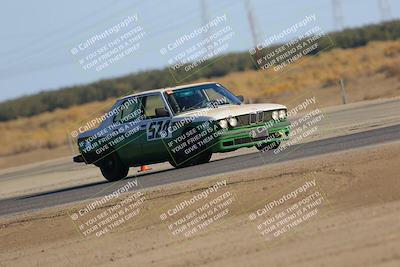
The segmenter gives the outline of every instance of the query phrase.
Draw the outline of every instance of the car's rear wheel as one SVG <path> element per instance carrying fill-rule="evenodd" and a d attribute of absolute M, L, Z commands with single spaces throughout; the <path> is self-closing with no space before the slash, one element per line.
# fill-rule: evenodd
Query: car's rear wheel
<path fill-rule="evenodd" d="M 257 145 L 256 144 L 256 148 L 260 151 L 264 151 L 273 150 L 279 147 L 281 142 L 277 141 L 270 143 L 265 143 Z"/>
<path fill-rule="evenodd" d="M 126 177 L 128 173 L 129 169 L 129 167 L 125 166 L 121 161 L 116 153 L 112 153 L 104 158 L 101 162 L 100 167 L 101 172 L 104 177 L 109 181 L 117 181 L 122 179 Z"/>

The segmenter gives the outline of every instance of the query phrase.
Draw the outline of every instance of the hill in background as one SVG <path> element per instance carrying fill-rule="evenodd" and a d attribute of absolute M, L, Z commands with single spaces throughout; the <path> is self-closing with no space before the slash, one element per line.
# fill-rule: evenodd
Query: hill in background
<path fill-rule="evenodd" d="M 110 98 L 116 97 L 137 91 L 142 91 L 155 88 L 159 88 L 177 85 L 172 78 L 169 68 L 160 70 L 146 71 L 114 79 L 104 80 L 89 84 L 69 87 L 53 91 L 42 92 L 38 94 L 23 97 L 0 103 L 0 121 L 5 121 L 15 119 L 21 117 L 29 117 L 62 108 L 63 109 L 73 106 L 98 101 L 103 101 Z M 361 27 L 328 34 L 330 40 L 335 45 L 331 46 L 322 43 L 327 41 L 323 39 L 319 47 L 342 48 L 353 48 L 367 45 L 369 41 L 396 40 L 400 38 L 400 21 L 389 22 Z M 206 79 L 222 77 L 232 73 L 258 69 L 248 52 L 240 53 L 224 55 L 222 59 L 217 62 L 198 72 L 183 82 L 187 83 L 202 79 Z M 303 84 L 299 79 L 293 78 L 296 80 L 288 83 L 301 89 Z M 336 75 L 332 70 L 326 75 L 327 85 L 329 85 L 329 80 Z M 274 90 L 287 89 L 286 84 L 281 84 L 281 88 L 274 86 Z M 314 51 L 315 54 L 320 51 Z"/>
<path fill-rule="evenodd" d="M 286 105 L 290 108 L 300 103 L 306 97 L 315 96 L 319 107 L 341 104 L 341 91 L 337 80 L 344 79 L 349 102 L 353 102 L 381 98 L 400 96 L 400 41 L 388 41 L 384 42 L 371 42 L 367 46 L 351 49 L 335 49 L 317 56 L 303 58 L 302 60 L 283 72 L 278 78 L 271 80 L 270 77 L 274 75 L 273 70 L 263 71 L 250 70 L 232 73 L 215 79 L 201 79 L 197 81 L 216 81 L 226 86 L 236 94 L 241 95 L 256 102 L 278 102 Z M 47 112 L 27 118 L 21 118 L 0 123 L 0 130 L 3 134 L 0 155 L 4 158 L 0 163 L 0 168 L 13 165 L 16 160 L 12 155 L 27 152 L 32 153 L 32 162 L 40 152 L 40 160 L 57 156 L 67 156 L 71 153 L 66 148 L 67 142 L 67 135 L 80 124 L 109 109 L 115 99 L 111 98 L 105 101 L 99 101 L 55 110 L 51 112 Z"/>

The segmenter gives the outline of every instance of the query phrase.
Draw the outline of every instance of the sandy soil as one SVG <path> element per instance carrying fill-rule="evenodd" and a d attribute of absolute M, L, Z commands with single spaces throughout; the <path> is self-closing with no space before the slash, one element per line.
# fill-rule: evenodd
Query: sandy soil
<path fill-rule="evenodd" d="M 91 203 L 78 203 L 0 220 L 0 266 L 167 266 L 384 266 L 400 266 L 400 227 L 398 220 L 400 213 L 400 183 L 399 178 L 400 142 L 354 150 L 266 167 L 174 184 L 137 193 L 146 200 L 137 206 L 139 213 L 97 238 L 94 232 L 85 236 L 79 229 L 81 224 L 114 208 L 123 201 L 134 197 L 133 192 L 107 202 L 93 211 L 73 221 L 69 214 L 74 214 Z M 179 229 L 172 225 L 180 219 L 189 218 L 185 223 L 194 220 L 203 210 L 193 217 L 187 216 L 215 200 L 220 196 L 227 196 L 233 201 L 219 202 L 227 213 L 223 216 L 209 215 L 215 220 L 207 225 L 193 224 L 199 231 L 186 238 L 183 232 L 174 234 L 170 229 Z M 302 223 L 294 225 L 294 221 L 285 221 L 292 224 L 289 229 L 278 236 L 271 235 L 262 236 L 258 228 L 265 220 L 280 217 L 271 225 L 288 217 L 290 209 L 317 192 L 322 204 L 303 206 Z M 206 190 L 211 194 L 162 221 L 159 217 L 180 203 L 197 196 Z M 298 193 L 296 198 L 288 199 L 254 220 L 250 220 L 252 214 L 274 200 L 278 200 L 294 191 Z M 221 185 L 216 192 L 210 193 L 209 187 L 225 180 L 227 185 Z M 299 192 L 298 188 L 308 184 L 307 191 Z M 303 217 L 313 212 L 314 216 Z"/>

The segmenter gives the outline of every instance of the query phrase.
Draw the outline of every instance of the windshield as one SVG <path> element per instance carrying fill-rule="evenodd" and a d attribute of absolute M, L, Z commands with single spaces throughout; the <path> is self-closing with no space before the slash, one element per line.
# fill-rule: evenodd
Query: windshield
<path fill-rule="evenodd" d="M 240 105 L 241 101 L 234 95 L 224 87 L 218 84 L 208 84 L 199 86 L 186 88 L 170 91 L 166 91 L 166 95 L 169 103 L 175 114 L 197 109 L 206 108 L 214 108 L 223 105 L 231 104 L 236 105 Z"/>

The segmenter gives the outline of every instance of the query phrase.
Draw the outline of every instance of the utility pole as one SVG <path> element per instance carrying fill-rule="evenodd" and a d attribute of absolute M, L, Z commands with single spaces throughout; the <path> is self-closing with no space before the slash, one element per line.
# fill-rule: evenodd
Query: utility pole
<path fill-rule="evenodd" d="M 341 1 L 339 0 L 331 0 L 332 4 L 333 18 L 335 30 L 339 31 L 343 29 L 344 27 L 344 19 Z"/>
<path fill-rule="evenodd" d="M 341 88 L 342 102 L 343 104 L 347 104 L 347 96 L 345 88 L 344 81 L 343 79 L 340 79 L 339 84 Z"/>
<path fill-rule="evenodd" d="M 378 0 L 378 3 L 381 15 L 381 20 L 383 21 L 387 21 L 392 19 L 391 12 L 391 8 L 388 0 Z"/>

